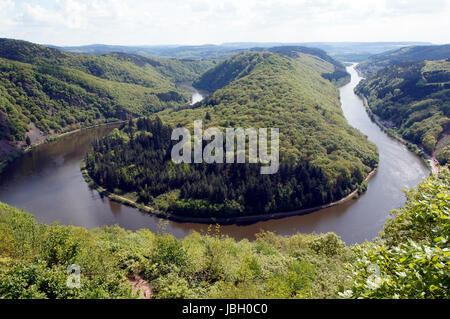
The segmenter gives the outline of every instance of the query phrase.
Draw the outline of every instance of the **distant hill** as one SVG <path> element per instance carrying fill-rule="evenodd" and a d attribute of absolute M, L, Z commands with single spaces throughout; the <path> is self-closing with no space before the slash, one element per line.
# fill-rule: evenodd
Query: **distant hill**
<path fill-rule="evenodd" d="M 446 44 L 444 45 L 418 46 L 411 46 L 374 55 L 363 61 L 357 65 L 357 69 L 361 71 L 366 76 L 373 74 L 385 67 L 391 66 L 398 63 L 405 62 L 413 62 L 427 60 L 438 60 L 450 58 L 450 44 Z"/>
<path fill-rule="evenodd" d="M 132 83 L 149 87 L 156 87 L 160 85 L 166 85 L 167 82 L 174 81 L 178 82 L 192 80 L 202 73 L 208 68 L 214 65 L 214 61 L 200 61 L 184 60 L 166 59 L 151 57 L 145 57 L 138 55 L 120 52 L 109 52 L 101 55 L 85 54 L 72 54 L 56 49 L 23 41 L 7 39 L 0 39 L 0 57 L 21 62 L 33 64 L 49 64 L 74 68 L 86 73 L 99 77 L 119 82 Z"/>
<path fill-rule="evenodd" d="M 265 55 L 253 54 L 239 54 L 224 61 L 220 64 L 204 73 L 198 80 L 193 83 L 195 87 L 212 92 L 225 86 L 231 82 L 249 74 L 263 59 Z"/>
<path fill-rule="evenodd" d="M 207 59 L 225 59 L 232 56 L 237 53 L 241 52 L 245 49 L 241 47 L 236 48 L 210 44 L 200 45 L 167 45 L 145 46 L 126 46 L 114 45 L 92 44 L 94 45 L 76 46 L 69 46 L 61 47 L 50 45 L 46 45 L 49 47 L 55 48 L 72 53 L 83 53 L 100 55 L 113 52 L 117 52 L 145 56 L 168 58 L 201 60 Z"/>
<path fill-rule="evenodd" d="M 404 42 L 312 42 L 303 44 L 304 46 L 320 48 L 336 59 L 347 62 L 359 62 L 375 54 L 398 49 L 403 47 L 429 45 L 432 43 L 424 42 L 409 42 Z"/>
<path fill-rule="evenodd" d="M 220 64 L 204 73 L 194 84 L 197 88 L 203 89 L 212 92 L 225 86 L 231 82 L 251 73 L 256 66 L 261 63 L 264 58 L 268 54 L 249 54 L 241 53 L 230 58 L 224 61 Z M 347 73 L 343 64 L 329 56 L 326 52 L 320 49 L 298 46 L 279 46 L 266 49 L 256 48 L 250 49 L 250 52 L 268 52 L 280 54 L 294 59 L 306 55 L 316 57 L 321 63 L 317 63 L 316 67 L 320 68 L 322 77 L 338 85 L 342 84 L 349 79 L 349 74 Z M 324 64 L 328 67 L 323 68 Z"/>
<path fill-rule="evenodd" d="M 401 63 L 383 69 L 363 80 L 356 88 L 356 92 L 367 97 L 370 109 L 383 120 L 390 127 L 399 133 L 404 138 L 423 147 L 426 152 L 431 155 L 435 153 L 442 165 L 450 161 L 450 59 L 444 60 Z M 425 52 L 433 52 L 431 49 Z"/>
<path fill-rule="evenodd" d="M 268 51 L 296 58 L 302 53 L 318 57 L 324 61 L 329 63 L 334 66 L 334 70 L 331 70 L 331 72 L 325 72 L 321 73 L 322 77 L 323 77 L 339 86 L 350 80 L 350 75 L 347 73 L 344 65 L 329 55 L 323 50 L 321 49 L 302 46 L 279 46 L 277 47 L 269 48 Z"/>
<path fill-rule="evenodd" d="M 49 47 L 54 47 L 68 52 L 77 53 L 104 54 L 112 52 L 117 52 L 141 55 L 144 56 L 154 56 L 167 58 L 190 59 L 226 59 L 238 53 L 250 50 L 256 48 L 265 49 L 273 47 L 286 46 L 298 46 L 316 48 L 322 49 L 335 58 L 344 61 L 358 62 L 372 55 L 406 46 L 427 45 L 431 43 L 423 42 L 317 42 L 295 43 L 269 42 L 234 42 L 232 43 L 225 43 L 218 45 L 211 44 L 199 45 L 166 45 L 144 46 L 131 46 L 109 45 L 98 44 L 79 46 L 58 47 L 49 45 Z"/>

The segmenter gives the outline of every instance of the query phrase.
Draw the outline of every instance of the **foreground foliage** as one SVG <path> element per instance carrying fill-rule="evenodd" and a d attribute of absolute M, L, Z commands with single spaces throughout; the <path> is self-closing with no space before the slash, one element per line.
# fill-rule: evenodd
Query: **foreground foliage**
<path fill-rule="evenodd" d="M 272 233 L 261 233 L 254 242 L 243 240 L 239 242 L 221 235 L 219 228 L 213 229 L 204 235 L 194 233 L 184 239 L 177 239 L 170 235 L 162 233 L 155 234 L 145 229 L 133 233 L 114 226 L 91 230 L 73 226 L 39 225 L 31 215 L 4 204 L 0 204 L 0 298 L 130 298 L 139 296 L 131 290 L 131 284 L 127 279 L 137 275 L 149 282 L 153 298 L 327 298 L 336 297 L 337 289 L 349 282 L 341 264 L 351 259 L 351 252 L 336 235 L 298 235 L 290 237 L 277 236 Z M 69 264 L 78 264 L 81 270 L 81 288 L 71 288 L 65 286 L 69 275 L 66 270 Z"/>
<path fill-rule="evenodd" d="M 182 240 L 164 233 L 164 223 L 157 234 L 144 229 L 132 233 L 116 226 L 88 230 L 80 227 L 38 224 L 31 215 L 0 202 L 0 298 L 138 298 L 138 292 L 133 292 L 129 279 L 138 276 L 148 282 L 153 298 L 335 298 L 339 296 L 349 298 L 448 298 L 450 255 L 448 244 L 450 209 L 450 173 L 445 167 L 439 176 L 432 176 L 407 193 L 407 204 L 395 212 L 385 226 L 382 239 L 348 247 L 335 234 L 280 236 L 267 232 L 260 233 L 254 241 L 242 240 L 238 242 L 220 234 L 220 227 L 211 227 L 206 234 L 193 233 Z M 81 269 L 81 288 L 68 288 L 66 284 L 68 276 L 67 266 L 76 263 Z"/>
<path fill-rule="evenodd" d="M 381 239 L 373 242 L 367 242 L 360 246 L 356 246 L 354 250 L 358 256 L 357 261 L 349 266 L 354 282 L 352 289 L 345 291 L 342 296 L 355 298 L 449 298 L 450 274 L 450 251 L 449 247 L 450 231 L 450 174 L 448 169 L 444 168 L 439 176 L 433 176 L 419 184 L 418 188 L 407 191 L 407 201 L 404 207 L 392 212 L 393 217 L 386 222 Z"/>

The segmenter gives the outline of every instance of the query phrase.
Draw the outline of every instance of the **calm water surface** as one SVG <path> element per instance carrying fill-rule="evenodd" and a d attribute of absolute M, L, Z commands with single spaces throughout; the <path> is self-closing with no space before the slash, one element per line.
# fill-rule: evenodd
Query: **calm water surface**
<path fill-rule="evenodd" d="M 192 105 L 203 100 L 206 96 L 210 95 L 210 93 L 206 91 L 197 89 L 193 87 L 191 82 L 182 82 L 177 85 L 180 87 L 186 89 L 190 92 L 191 96 L 191 100 L 190 105 Z"/>
<path fill-rule="evenodd" d="M 80 163 L 92 140 L 108 134 L 114 127 L 99 127 L 75 133 L 35 149 L 14 162 L 0 177 L 0 200 L 30 212 L 39 220 L 45 223 L 52 223 L 56 221 L 62 224 L 71 224 L 89 228 L 117 224 L 127 229 L 133 230 L 147 228 L 153 231 L 157 230 L 160 219 L 102 197 L 85 183 L 80 172 Z M 352 200 L 336 207 L 329 208 L 306 215 L 268 221 L 242 226 L 234 225 L 222 226 L 222 232 L 238 239 L 246 238 L 253 239 L 255 234 L 262 229 L 272 231 L 284 235 L 291 235 L 299 232 L 312 233 L 335 232 L 348 244 L 374 238 L 381 229 L 391 210 L 403 205 L 405 198 L 401 189 L 415 186 L 420 180 L 429 175 L 429 171 L 420 158 L 408 151 L 405 146 L 384 134 L 367 116 L 361 99 L 353 93 L 353 89 L 361 79 L 352 67 L 346 68 L 352 76 L 351 82 L 340 89 L 342 108 L 349 123 L 367 135 L 369 139 L 377 145 L 380 157 L 379 167 L 375 176 L 370 180 L 367 192 L 357 200 Z M 208 225 L 173 222 L 169 221 L 165 230 L 180 238 L 187 235 L 193 230 L 204 232 Z M 193 101 L 197 102 L 202 96 L 200 92 L 192 90 Z"/>

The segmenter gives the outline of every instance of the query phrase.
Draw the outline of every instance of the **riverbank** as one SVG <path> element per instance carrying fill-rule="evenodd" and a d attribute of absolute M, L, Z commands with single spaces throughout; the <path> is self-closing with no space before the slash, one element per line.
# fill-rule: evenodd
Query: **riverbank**
<path fill-rule="evenodd" d="M 210 96 L 213 93 L 208 91 L 196 88 L 192 85 L 193 83 L 189 81 L 184 81 L 186 82 L 180 82 L 176 84 L 176 86 L 183 89 L 188 90 L 191 95 L 191 100 L 189 104 L 189 105 L 193 105 L 196 103 L 201 101 L 206 97 Z"/>
<path fill-rule="evenodd" d="M 160 217 L 164 217 L 153 209 L 152 207 L 137 203 L 137 202 L 129 199 L 125 197 L 110 192 L 103 187 L 97 184 L 89 175 L 87 171 L 85 162 L 86 161 L 82 160 L 80 167 L 81 172 L 84 179 L 89 186 L 94 189 L 100 194 L 105 196 L 112 200 L 125 205 L 136 208 L 144 212 L 149 213 L 156 215 Z"/>
<path fill-rule="evenodd" d="M 120 124 L 125 121 L 113 121 L 111 122 L 106 122 L 86 127 L 81 127 L 58 134 L 48 135 L 42 140 L 37 143 L 32 144 L 28 146 L 18 149 L 8 154 L 6 159 L 0 162 L 0 173 L 4 172 L 3 171 L 8 165 L 21 156 L 42 145 L 49 143 L 66 136 L 85 130 L 91 129 L 108 125 Z"/>
<path fill-rule="evenodd" d="M 393 138 L 406 146 L 410 151 L 414 153 L 422 159 L 434 175 L 439 173 L 440 167 L 437 159 L 433 156 L 426 154 L 426 152 L 415 144 L 404 139 L 398 135 L 396 131 L 386 126 L 380 118 L 380 117 L 373 113 L 369 106 L 367 98 L 363 95 L 357 94 L 363 101 L 365 109 L 368 114 L 370 119 L 382 129 L 382 131 L 386 133 L 389 137 Z M 410 145 L 414 145 L 419 151 L 410 147 Z"/>
<path fill-rule="evenodd" d="M 390 137 L 395 139 L 406 146 L 409 150 L 419 156 L 424 162 L 434 175 L 435 174 L 439 173 L 440 166 L 437 160 L 434 155 L 430 156 L 427 154 L 415 144 L 408 141 L 399 136 L 396 132 L 385 125 L 381 119 L 377 115 L 373 113 L 369 106 L 367 99 L 364 95 L 356 94 L 363 100 L 363 104 L 370 119 L 377 125 Z M 364 76 L 360 70 L 355 67 L 355 70 L 360 77 L 364 80 Z M 421 152 L 421 154 L 415 150 L 410 148 L 409 145 L 413 145 L 417 147 Z"/>
<path fill-rule="evenodd" d="M 286 212 L 281 212 L 269 214 L 254 215 L 231 217 L 224 218 L 218 217 L 189 217 L 181 216 L 169 213 L 163 213 L 158 211 L 153 207 L 137 203 L 137 202 L 130 199 L 108 191 L 103 187 L 95 182 L 89 175 L 86 168 L 85 161 L 83 160 L 80 167 L 82 175 L 86 182 L 94 189 L 102 195 L 107 197 L 112 200 L 125 205 L 136 208 L 143 212 L 152 214 L 158 217 L 178 222 L 189 223 L 212 224 L 230 225 L 233 224 L 248 224 L 275 219 L 303 215 L 342 204 L 352 199 L 357 199 L 361 190 L 361 186 L 364 185 L 375 175 L 377 168 L 375 168 L 367 175 L 362 184 L 346 196 L 337 201 L 314 207 L 298 210 Z"/>

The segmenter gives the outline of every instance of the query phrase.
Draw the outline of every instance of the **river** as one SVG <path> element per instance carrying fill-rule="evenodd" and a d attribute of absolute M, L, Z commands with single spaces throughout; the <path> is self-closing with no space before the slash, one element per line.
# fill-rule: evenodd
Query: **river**
<path fill-rule="evenodd" d="M 182 82 L 178 84 L 178 86 L 187 90 L 188 90 L 191 95 L 191 102 L 188 104 L 193 105 L 196 103 L 199 102 L 204 98 L 210 94 L 209 92 L 203 90 L 199 90 L 199 89 L 193 87 L 191 82 Z"/>
<path fill-rule="evenodd" d="M 90 228 L 116 224 L 133 231 L 144 227 L 156 232 L 163 220 L 104 198 L 88 187 L 80 173 L 80 163 L 92 140 L 109 133 L 114 127 L 100 127 L 78 132 L 61 138 L 51 143 L 40 146 L 15 161 L 0 176 L 0 201 L 4 202 L 28 211 L 40 221 L 46 223 L 70 224 Z M 291 235 L 298 232 L 311 233 L 335 232 L 348 244 L 359 242 L 376 237 L 388 217 L 390 210 L 401 207 L 406 199 L 401 188 L 414 187 L 420 180 L 429 175 L 429 171 L 421 159 L 407 150 L 405 146 L 383 133 L 377 125 L 372 122 L 366 113 L 361 99 L 353 93 L 353 89 L 361 79 L 355 71 L 353 65 L 346 69 L 351 75 L 351 82 L 339 89 L 343 112 L 349 123 L 367 135 L 369 139 L 377 145 L 380 159 L 377 173 L 369 182 L 367 191 L 357 200 L 351 200 L 340 205 L 315 212 L 310 214 L 260 222 L 249 225 L 229 225 L 221 227 L 221 232 L 237 239 L 251 239 L 262 229 L 275 232 L 281 235 Z M 204 232 L 208 225 L 167 221 L 166 231 L 178 237 L 186 236 L 193 230 Z M 199 99 L 193 96 L 193 102 Z"/>

